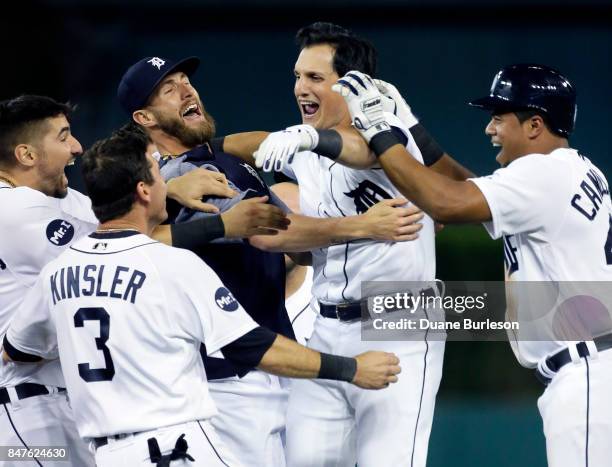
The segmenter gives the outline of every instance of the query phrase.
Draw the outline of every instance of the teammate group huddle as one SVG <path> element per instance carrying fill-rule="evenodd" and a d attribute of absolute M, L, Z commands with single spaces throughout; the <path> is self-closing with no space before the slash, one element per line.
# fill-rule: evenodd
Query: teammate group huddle
<path fill-rule="evenodd" d="M 502 167 L 490 176 L 477 178 L 445 153 L 417 119 L 393 84 L 374 79 L 377 53 L 370 43 L 335 25 L 317 22 L 298 31 L 299 54 L 295 66 L 295 94 L 303 123 L 275 133 L 253 132 L 215 138 L 215 125 L 189 80 L 200 62 L 193 57 L 178 62 L 147 56 L 129 68 L 119 82 L 117 97 L 131 122 L 84 152 L 82 167 L 88 198 L 70 189 L 63 169 L 83 152 L 68 123 L 71 107 L 42 96 L 22 96 L 0 103 L 0 231 L 0 327 L 4 353 L 0 372 L 1 446 L 68 446 L 69 462 L 34 457 L 30 465 L 169 466 L 425 466 L 436 397 L 442 374 L 444 341 L 424 333 L 408 341 L 361 341 L 362 282 L 421 282 L 429 293 L 439 293 L 435 281 L 434 223 L 483 223 L 493 239 L 504 236 L 507 281 L 612 281 L 612 206 L 606 178 L 586 157 L 567 145 L 576 116 L 575 89 L 561 73 L 542 65 L 511 65 L 497 73 L 488 96 L 470 103 L 492 113 L 485 133 L 500 150 L 497 159 Z M 612 329 L 585 342 L 515 339 L 512 347 L 522 365 L 535 368 L 547 387 L 538 403 L 544 426 L 549 466 L 609 466 L 612 435 Z M 285 305 L 285 270 L 290 261 L 312 263 L 312 332 L 294 332 Z M 287 209 L 290 198 L 267 187 L 254 168 L 281 172 L 298 182 L 300 215 Z M 581 249 L 569 248 L 566 238 L 581 238 Z"/>

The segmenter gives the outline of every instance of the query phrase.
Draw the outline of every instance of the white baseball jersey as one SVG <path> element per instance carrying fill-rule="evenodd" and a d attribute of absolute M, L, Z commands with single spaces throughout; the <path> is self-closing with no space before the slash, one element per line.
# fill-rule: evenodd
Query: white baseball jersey
<path fill-rule="evenodd" d="M 73 244 L 65 253 L 45 267 L 32 291 L 25 300 L 8 330 L 7 339 L 18 350 L 47 359 L 60 358 L 79 434 L 84 438 L 143 431 L 193 420 L 207 419 L 217 413 L 208 392 L 205 372 L 199 350 L 203 341 L 209 354 L 216 351 L 257 326 L 209 267 L 191 252 L 166 246 L 134 231 L 121 231 L 107 233 L 94 233 Z"/>
<path fill-rule="evenodd" d="M 314 322 L 318 313 L 318 303 L 314 300 L 312 295 L 313 275 L 313 267 L 307 267 L 303 283 L 300 286 L 292 295 L 286 298 L 285 304 L 294 332 L 296 339 L 300 344 L 305 345 L 312 334 L 313 330 Z"/>
<path fill-rule="evenodd" d="M 89 198 L 70 188 L 66 197 L 62 199 L 49 197 L 39 191 L 26 187 L 12 188 L 0 182 L 0 204 L 2 208 L 0 219 L 1 240 L 0 245 L 0 336 L 4 335 L 12 318 L 30 287 L 34 284 L 42 268 L 67 248 L 71 243 L 94 230 L 98 223 L 93 213 Z M 59 365 L 56 361 L 44 365 L 30 364 L 0 363 L 0 387 L 13 386 L 25 382 L 30 382 L 55 386 L 63 386 Z"/>
<path fill-rule="evenodd" d="M 423 227 L 416 241 L 398 243 L 364 240 L 348 242 L 313 251 L 314 282 L 313 293 L 318 300 L 325 303 L 337 303 L 357 301 L 361 298 L 361 284 L 365 281 L 430 281 L 435 279 L 435 249 L 434 226 L 432 219 L 426 215 L 422 221 Z M 352 169 L 309 151 L 296 154 L 291 164 L 285 164 L 285 174 L 297 180 L 302 198 L 302 186 L 309 193 L 318 187 L 319 197 L 316 212 L 317 217 L 342 217 L 361 214 L 380 200 L 404 196 L 394 186 L 381 168 L 362 170 Z M 403 132 L 407 139 L 407 149 L 418 161 L 423 162 L 422 156 L 412 136 L 398 118 L 391 114 L 387 114 L 388 121 Z M 305 210 L 305 214 L 314 214 Z"/>
<path fill-rule="evenodd" d="M 507 281 L 544 281 L 548 282 L 577 281 L 612 281 L 612 206 L 607 182 L 602 172 L 574 149 L 558 149 L 547 155 L 531 154 L 513 161 L 508 167 L 497 170 L 490 176 L 472 179 L 485 196 L 492 215 L 492 221 L 484 224 L 492 239 L 503 237 Z M 558 340 L 546 340 L 546 335 L 539 334 L 539 341 L 525 339 L 519 331 L 512 348 L 523 366 L 534 367 L 539 360 L 568 345 Z M 517 310 L 519 321 L 529 321 L 530 317 L 525 315 L 529 304 L 521 303 Z M 546 323 L 539 331 L 552 331 L 552 323 Z M 533 302 L 536 307 L 542 304 Z"/>

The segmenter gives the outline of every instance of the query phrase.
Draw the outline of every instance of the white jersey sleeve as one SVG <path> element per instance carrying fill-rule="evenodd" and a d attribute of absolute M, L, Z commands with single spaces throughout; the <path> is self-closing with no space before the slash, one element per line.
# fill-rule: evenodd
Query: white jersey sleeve
<path fill-rule="evenodd" d="M 192 306 L 186 307 L 193 310 L 197 313 L 185 314 L 183 310 L 178 310 L 179 325 L 183 327 L 185 331 L 192 334 L 194 338 L 206 344 L 208 356 L 257 327 L 259 326 L 246 312 L 230 291 L 225 287 L 215 272 L 195 255 L 190 252 L 187 256 L 181 263 L 182 277 L 193 279 L 181 281 L 181 292 L 184 296 L 182 301 Z M 206 287 L 201 286 L 205 283 Z"/>
<path fill-rule="evenodd" d="M 564 194 L 568 189 L 568 179 L 564 174 L 565 168 L 557 163 L 553 158 L 539 154 L 532 154 L 513 161 L 508 167 L 496 170 L 492 175 L 483 177 L 468 179 L 478 187 L 485 197 L 491 212 L 492 220 L 483 224 L 491 236 L 496 239 L 502 236 L 536 231 L 544 227 L 551 229 L 558 224 L 560 214 L 558 210 L 557 194 Z"/>
<path fill-rule="evenodd" d="M 95 230 L 97 222 L 91 210 L 90 199 L 71 189 L 65 199 L 52 198 L 30 188 L 21 187 L 12 190 L 5 200 L 11 204 L 4 209 L 0 223 L 0 229 L 3 233 L 1 250 L 2 258 L 14 275 L 26 285 L 31 285 L 43 267 L 52 259 L 56 257 L 73 241 Z"/>
<path fill-rule="evenodd" d="M 18 351 L 31 355 L 38 356 L 46 360 L 58 359 L 57 334 L 50 313 L 50 306 L 45 296 L 46 275 L 43 269 L 34 285 L 28 292 L 16 313 L 7 332 L 7 340 Z"/>

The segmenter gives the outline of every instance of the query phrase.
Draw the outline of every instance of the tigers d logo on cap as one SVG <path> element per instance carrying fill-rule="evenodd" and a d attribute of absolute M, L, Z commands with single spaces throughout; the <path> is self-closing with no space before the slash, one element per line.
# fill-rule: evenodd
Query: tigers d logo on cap
<path fill-rule="evenodd" d="M 129 67 L 120 80 L 117 91 L 117 98 L 122 108 L 130 115 L 137 110 L 144 108 L 155 89 L 167 75 L 177 71 L 182 71 L 190 76 L 196 71 L 200 63 L 199 57 L 189 57 L 177 62 L 157 56 L 144 58 Z"/>

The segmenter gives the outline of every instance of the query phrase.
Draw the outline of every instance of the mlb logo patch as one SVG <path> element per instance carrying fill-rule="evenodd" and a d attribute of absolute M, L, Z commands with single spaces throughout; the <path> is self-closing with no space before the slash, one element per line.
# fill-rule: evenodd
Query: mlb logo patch
<path fill-rule="evenodd" d="M 226 287 L 221 287 L 216 290 L 215 296 L 215 301 L 218 307 L 225 311 L 232 312 L 237 310 L 239 305 L 238 302 L 233 295 Z"/>

